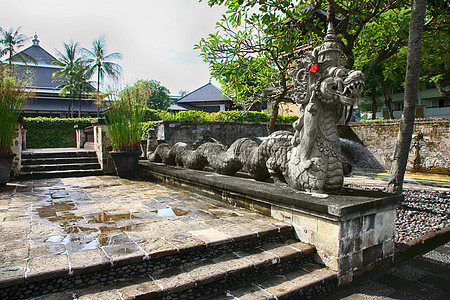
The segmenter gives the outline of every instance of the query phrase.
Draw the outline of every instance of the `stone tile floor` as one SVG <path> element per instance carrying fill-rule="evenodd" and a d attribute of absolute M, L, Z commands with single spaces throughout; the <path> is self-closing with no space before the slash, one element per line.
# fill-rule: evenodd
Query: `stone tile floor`
<path fill-rule="evenodd" d="M 266 230 L 270 231 L 287 225 L 278 222 L 273 219 L 178 189 L 149 182 L 124 180 L 113 176 L 50 179 L 11 183 L 0 189 L 0 281 L 23 276 L 38 276 L 52 270 L 66 274 L 96 264 L 108 264 L 116 261 L 156 255 L 198 245 L 219 243 L 225 240 Z M 327 297 L 336 299 L 450 299 L 449 282 L 449 263 L 438 263 L 429 255 L 417 258 L 392 271 L 356 284 Z M 440 251 L 449 251 L 450 245 L 445 245 Z M 375 185 L 381 183 L 365 180 Z"/>
<path fill-rule="evenodd" d="M 141 260 L 145 257 L 178 251 L 184 248 L 219 243 L 245 235 L 256 235 L 256 232 L 272 231 L 289 226 L 273 219 L 178 189 L 144 181 L 131 181 L 112 176 L 92 176 L 73 178 L 48 179 L 9 183 L 6 187 L 0 187 L 0 280 L 12 280 L 19 277 L 42 276 L 51 270 L 66 275 L 88 266 L 107 264 L 123 260 Z"/>

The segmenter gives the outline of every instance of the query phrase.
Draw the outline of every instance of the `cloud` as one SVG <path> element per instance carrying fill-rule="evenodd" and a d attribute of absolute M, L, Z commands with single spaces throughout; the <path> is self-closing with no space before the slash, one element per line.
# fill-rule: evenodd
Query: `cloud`
<path fill-rule="evenodd" d="M 204 63 L 200 54 L 193 51 L 183 51 L 185 52 L 180 52 L 173 56 L 169 58 L 170 61 L 177 62 L 182 64 L 186 64 L 190 65 L 195 64 L 202 64 Z"/>

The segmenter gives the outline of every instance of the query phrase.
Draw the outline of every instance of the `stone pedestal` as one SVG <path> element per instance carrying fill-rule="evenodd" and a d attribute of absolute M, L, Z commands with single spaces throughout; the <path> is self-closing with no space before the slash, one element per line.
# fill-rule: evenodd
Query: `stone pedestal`
<path fill-rule="evenodd" d="M 282 206 L 272 205 L 271 216 L 275 218 L 289 223 L 293 225 L 300 240 L 315 246 L 317 250 L 318 259 L 332 270 L 338 271 L 340 283 L 348 283 L 363 273 L 371 270 L 378 265 L 388 264 L 393 262 L 395 226 L 395 210 L 397 206 L 395 202 L 369 208 L 367 207 L 359 211 L 335 213 L 331 210 L 328 214 L 317 214 L 313 211 L 309 211 L 299 208 L 286 208 Z M 332 195 L 328 196 L 333 200 L 339 201 Z M 355 190 L 347 190 L 350 192 Z"/>
<path fill-rule="evenodd" d="M 18 176 L 20 174 L 21 166 L 21 156 L 23 144 L 23 135 L 22 137 L 23 131 L 23 126 L 21 122 L 18 122 L 16 125 L 12 141 L 12 150 L 15 155 L 15 156 L 12 162 L 11 168 L 14 174 L 14 176 Z"/>
<path fill-rule="evenodd" d="M 161 164 L 146 162 L 140 162 L 140 175 L 179 186 L 183 188 L 217 198 L 230 204 L 247 208 L 293 225 L 300 241 L 312 244 L 317 250 L 317 259 L 331 269 L 338 272 L 340 284 L 344 284 L 351 281 L 365 272 L 384 266 L 392 262 L 394 250 L 395 218 L 395 210 L 400 204 L 402 196 L 373 191 L 344 188 L 339 192 L 331 195 L 306 193 L 287 187 L 282 187 L 266 182 L 259 182 L 249 178 L 227 176 L 209 172 L 186 169 Z"/>
<path fill-rule="evenodd" d="M 96 152 L 98 160 L 102 170 L 106 174 L 111 174 L 115 173 L 113 162 L 110 154 L 109 153 L 112 149 L 110 137 L 108 129 L 104 120 L 102 119 L 98 119 L 93 121 L 92 122 L 94 138 L 94 149 Z"/>
<path fill-rule="evenodd" d="M 84 130 L 86 126 L 84 125 L 76 125 L 74 126 L 76 133 L 76 147 L 79 148 L 83 148 L 83 147 L 87 140 L 86 137 Z"/>

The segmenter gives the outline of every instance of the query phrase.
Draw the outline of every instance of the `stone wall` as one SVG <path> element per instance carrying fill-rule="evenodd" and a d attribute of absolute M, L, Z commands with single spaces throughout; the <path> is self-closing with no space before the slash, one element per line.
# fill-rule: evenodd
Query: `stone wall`
<path fill-rule="evenodd" d="M 157 127 L 157 137 L 158 141 L 167 143 L 171 146 L 177 142 L 183 142 L 192 145 L 197 145 L 203 142 L 210 141 L 217 141 L 228 147 L 235 141 L 240 138 L 247 137 L 266 137 L 268 134 L 267 127 L 267 123 L 233 122 L 218 122 L 196 121 L 161 121 Z M 276 124 L 276 130 L 287 130 L 292 131 L 292 124 Z"/>
<path fill-rule="evenodd" d="M 407 170 L 411 171 L 450 175 L 450 120 L 442 120 L 438 121 L 432 121 L 416 122 L 412 139 L 410 152 L 408 160 Z M 397 140 L 397 136 L 399 127 L 398 123 L 392 124 L 374 124 L 352 125 L 352 129 L 380 163 L 384 166 L 386 170 L 390 170 Z"/>
<path fill-rule="evenodd" d="M 106 125 L 102 119 L 100 119 L 92 122 L 93 128 L 93 132 L 94 138 L 93 147 L 96 152 L 98 160 L 102 170 L 106 174 L 114 174 L 115 171 L 111 156 L 108 152 L 112 150 L 111 141 L 108 129 Z"/>
<path fill-rule="evenodd" d="M 14 174 L 14 176 L 18 176 L 20 172 L 21 166 L 21 156 L 23 144 L 23 126 L 20 122 L 16 124 L 16 125 L 12 141 L 12 147 L 11 147 L 14 154 L 16 154 L 16 155 L 13 160 L 11 168 Z"/>
<path fill-rule="evenodd" d="M 228 176 L 208 172 L 182 168 L 145 161 L 140 161 L 139 166 L 140 176 L 167 183 L 211 197 L 221 200 L 235 206 L 244 207 L 293 225 L 297 236 L 300 241 L 314 245 L 317 251 L 317 260 L 338 273 L 340 284 L 348 283 L 366 272 L 381 268 L 392 263 L 394 253 L 395 211 L 399 206 L 403 196 L 371 191 L 344 188 L 340 193 L 327 195 L 323 194 L 306 193 L 287 187 L 279 186 L 266 182 L 259 182 L 249 178 Z"/>

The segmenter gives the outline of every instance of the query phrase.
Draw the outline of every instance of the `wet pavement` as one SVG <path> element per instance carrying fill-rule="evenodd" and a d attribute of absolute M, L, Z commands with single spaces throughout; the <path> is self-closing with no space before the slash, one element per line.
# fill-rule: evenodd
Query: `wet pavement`
<path fill-rule="evenodd" d="M 38 276 L 45 276 L 51 271 L 64 275 L 76 273 L 81 269 L 124 261 L 141 261 L 146 258 L 159 256 L 177 252 L 186 248 L 223 243 L 244 236 L 255 236 L 259 233 L 279 230 L 289 226 L 273 219 L 175 188 L 144 181 L 131 181 L 112 176 L 92 176 L 79 178 L 48 179 L 9 183 L 0 189 L 0 281 L 9 281 Z"/>
<path fill-rule="evenodd" d="M 218 244 L 245 236 L 255 235 L 259 232 L 278 230 L 288 226 L 271 218 L 182 190 L 150 182 L 124 180 L 114 176 L 93 176 L 78 178 L 48 179 L 10 183 L 5 187 L 0 187 L 0 282 L 36 276 L 44 276 L 50 272 L 60 272 L 61 276 L 74 273 L 90 267 L 165 255 L 196 246 Z M 336 292 L 327 298 L 340 299 L 450 299 L 449 266 L 450 243 L 411 261 L 397 268 L 364 280 Z M 353 176 L 345 179 L 347 184 L 355 183 L 369 187 L 383 187 L 386 183 L 384 179 Z M 441 189 L 448 190 L 446 186 L 435 187 L 407 183 L 406 187 L 432 190 Z"/>

